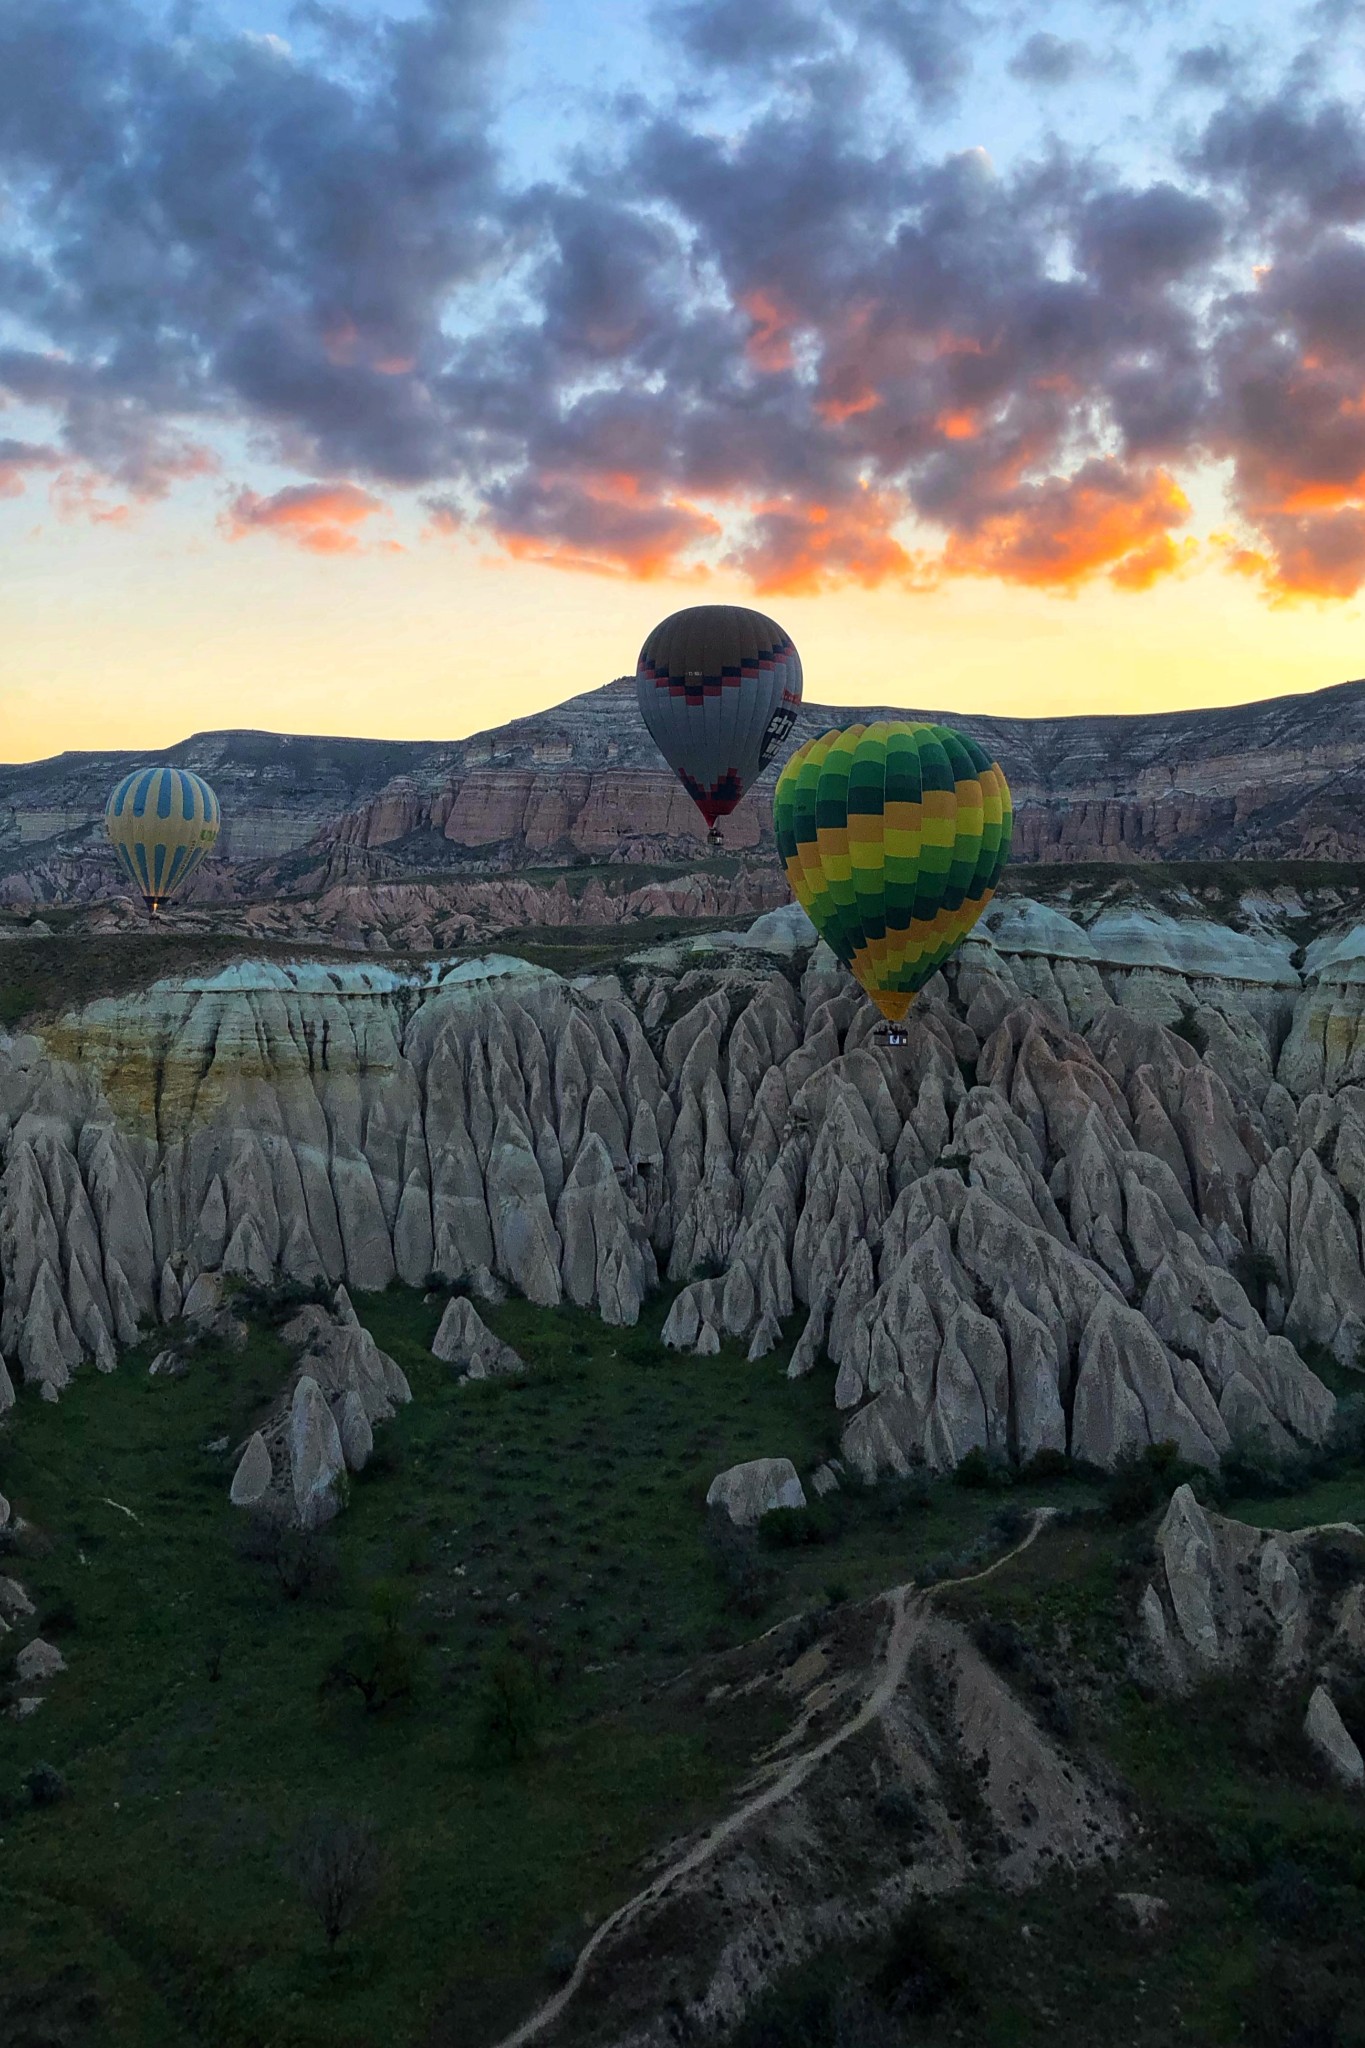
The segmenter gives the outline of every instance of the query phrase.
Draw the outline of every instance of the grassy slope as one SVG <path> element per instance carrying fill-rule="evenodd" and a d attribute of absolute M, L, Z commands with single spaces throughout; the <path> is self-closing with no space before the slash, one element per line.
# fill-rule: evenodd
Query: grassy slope
<path fill-rule="evenodd" d="M 735 1614 L 705 1538 L 704 1488 L 718 1467 L 750 1455 L 787 1453 L 805 1467 L 830 1447 L 834 1413 L 828 1373 L 788 1383 L 784 1360 L 678 1359 L 659 1347 L 660 1299 L 637 1332 L 611 1333 L 590 1315 L 509 1303 L 489 1317 L 536 1368 L 528 1383 L 463 1387 L 428 1355 L 438 1309 L 398 1290 L 360 1303 L 361 1313 L 409 1374 L 417 1399 L 380 1433 L 380 1468 L 360 1478 L 335 1532 L 343 1579 L 332 1596 L 288 1602 L 233 1547 L 240 1522 L 226 1503 L 230 1457 L 205 1445 L 242 1436 L 287 1369 L 278 1340 L 259 1330 L 244 1357 L 201 1355 L 182 1381 L 148 1380 L 140 1352 L 107 1379 L 86 1374 L 54 1409 L 28 1399 L 0 1443 L 0 1487 L 52 1540 L 47 1554 L 14 1559 L 71 1665 L 31 1720 L 0 1723 L 0 1794 L 43 1759 L 67 1774 L 70 1798 L 44 1812 L 15 1801 L 0 1828 L 0 2038 L 10 2043 L 345 2044 L 443 2042 L 478 2048 L 544 1993 L 546 1950 L 633 1889 L 644 1852 L 718 1807 L 772 1724 L 707 1710 L 686 1688 L 661 1688 L 700 1655 L 747 1637 L 826 1592 L 868 1593 L 979 1534 L 999 1502 L 944 1484 L 916 1504 L 870 1495 L 829 1544 L 763 1554 L 775 1580 L 758 1613 Z M 374 1816 L 391 1866 L 381 1907 L 333 1971 L 282 1862 L 302 1818 L 323 1805 Z M 318 1703 L 318 1677 L 383 1577 L 399 1581 L 413 1599 L 411 1629 L 427 1638 L 421 1695 L 412 1710 L 370 1717 L 347 1702 Z M 545 1667 L 549 1725 L 540 1757 L 518 1768 L 488 1764 L 474 1740 L 475 1689 L 490 1649 L 511 1628 Z M 208 1676 L 221 1637 L 221 1676 Z"/>

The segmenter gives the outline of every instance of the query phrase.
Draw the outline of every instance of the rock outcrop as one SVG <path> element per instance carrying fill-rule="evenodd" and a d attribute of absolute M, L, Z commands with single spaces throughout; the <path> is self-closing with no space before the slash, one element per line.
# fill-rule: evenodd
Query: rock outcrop
<path fill-rule="evenodd" d="M 1334 1531 L 1269 1532 L 1211 1512 L 1203 1507 L 1187 1484 L 1175 1491 L 1156 1536 L 1159 1571 L 1140 1597 L 1139 1624 L 1147 1663 L 1160 1679 L 1178 1689 L 1209 1676 L 1239 1668 L 1254 1654 L 1262 1674 L 1285 1680 L 1314 1662 L 1327 1669 L 1339 1655 L 1349 1661 L 1357 1654 L 1353 1636 L 1365 1579 L 1365 1536 L 1351 1524 Z M 1317 1558 L 1320 1544 L 1335 1534 L 1355 1540 L 1360 1553 L 1357 1581 L 1324 1594 L 1318 1583 Z"/>
<path fill-rule="evenodd" d="M 372 1454 L 374 1426 L 391 1418 L 397 1406 L 412 1399 L 406 1376 L 359 1321 L 345 1288 L 338 1286 L 330 1306 L 312 1303 L 300 1310 L 280 1333 L 297 1354 L 295 1366 L 270 1412 L 240 1450 L 230 1487 L 231 1504 L 253 1513 L 274 1516 L 309 1530 L 330 1521 L 344 1503 L 346 1473 L 362 1470 Z"/>

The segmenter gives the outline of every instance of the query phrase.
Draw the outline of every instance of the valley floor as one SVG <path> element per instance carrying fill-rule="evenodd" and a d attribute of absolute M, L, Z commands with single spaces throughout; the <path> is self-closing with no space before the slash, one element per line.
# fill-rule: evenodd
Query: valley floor
<path fill-rule="evenodd" d="M 149 1346 L 109 1377 L 84 1372 L 57 1408 L 25 1400 L 22 1427 L 0 1437 L 0 1485 L 28 1525 L 0 1566 L 24 1581 L 66 1663 L 35 1714 L 0 1726 L 0 2037 L 13 2048 L 371 2048 L 487 2048 L 548 1997 L 597 1920 L 638 1889 L 665 1844 L 720 1813 L 792 1716 L 771 1688 L 716 1684 L 736 1650 L 792 1615 L 812 1637 L 889 1584 L 945 1580 L 1015 1546 L 1032 1506 L 1072 1511 L 996 1577 L 935 1596 L 989 1642 L 1026 1644 L 1028 1683 L 1051 1689 L 1060 1733 L 1124 1784 L 1144 1827 L 1125 1865 L 1015 1898 L 970 1885 L 912 1933 L 915 1952 L 939 1958 L 924 1984 L 882 1945 L 809 1965 L 743 2025 L 745 2048 L 878 2048 L 878 2041 L 1258 2043 L 1343 2048 L 1363 2038 L 1333 1990 L 1345 1955 L 1365 1953 L 1365 1832 L 1348 1796 L 1325 1791 L 1298 1736 L 1302 1699 L 1259 1709 L 1227 1687 L 1172 1706 L 1127 1682 L 1121 1652 L 1150 1522 L 1113 1519 L 1114 1486 L 1069 1473 L 999 1491 L 936 1480 L 860 1489 L 754 1539 L 718 1535 L 702 1504 L 714 1472 L 750 1456 L 787 1455 L 804 1471 L 838 1447 L 830 1367 L 788 1382 L 789 1343 L 755 1365 L 733 1344 L 711 1359 L 664 1352 L 658 1337 L 669 1297 L 656 1296 L 636 1330 L 610 1331 L 592 1313 L 510 1301 L 486 1315 L 531 1367 L 526 1379 L 466 1386 L 429 1354 L 443 1302 L 397 1288 L 356 1300 L 361 1318 L 407 1373 L 416 1397 L 386 1429 L 346 1511 L 314 1546 L 247 1556 L 242 1518 L 226 1502 L 234 1453 L 288 1369 L 269 1296 L 256 1298 L 245 1355 L 198 1349 L 184 1378 L 148 1378 Z M 298 1830 L 320 1812 L 372 1823 L 384 1866 L 374 1907 L 329 1955 L 290 1866 Z M 1297 1496 L 1239 1501 L 1238 1515 L 1287 1528 L 1365 1509 L 1365 1469 L 1344 1468 Z M 385 1644 L 393 1698 L 369 1712 L 357 1686 L 322 1681 Z M 1265 2031 L 1289 1977 L 1320 2003 L 1327 2032 Z M 1150 1938 L 1121 1927 L 1112 1899 L 1122 1890 L 1159 1891 L 1171 1913 Z M 528 1753 L 510 1757 L 490 1707 L 500 1679 L 521 1715 Z M 66 1796 L 37 1807 L 20 1790 L 41 1763 L 61 1772 Z M 573 2013 L 573 2030 L 596 2033 L 591 2007 Z"/>

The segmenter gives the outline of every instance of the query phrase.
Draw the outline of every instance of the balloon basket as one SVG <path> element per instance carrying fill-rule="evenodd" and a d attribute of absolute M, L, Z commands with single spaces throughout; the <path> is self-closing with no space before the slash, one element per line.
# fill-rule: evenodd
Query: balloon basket
<path fill-rule="evenodd" d="M 884 1022 L 873 1032 L 873 1042 L 879 1046 L 891 1049 L 903 1048 L 908 1044 L 909 1036 L 907 1027 L 900 1023 Z"/>
<path fill-rule="evenodd" d="M 713 825 L 708 831 L 706 841 L 708 848 L 715 850 L 722 848 L 724 843 L 723 837 L 718 827 Z"/>

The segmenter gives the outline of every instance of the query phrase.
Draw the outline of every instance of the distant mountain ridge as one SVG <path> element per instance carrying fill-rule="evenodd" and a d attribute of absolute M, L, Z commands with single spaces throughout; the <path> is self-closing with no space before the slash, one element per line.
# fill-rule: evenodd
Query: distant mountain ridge
<path fill-rule="evenodd" d="M 104 863 L 97 827 L 108 787 L 136 759 L 168 760 L 193 768 L 214 782 L 226 817 L 223 853 L 234 864 L 280 863 L 320 882 L 360 868 L 392 876 L 447 867 L 499 871 L 579 859 L 657 861 L 697 858 L 703 829 L 696 812 L 659 758 L 635 708 L 633 678 L 622 678 L 547 710 L 456 741 L 365 740 L 232 731 L 199 734 L 155 754 L 69 752 L 41 762 L 0 767 L 0 874 L 15 878 L 56 861 L 68 868 Z M 1001 759 L 1016 802 L 1015 858 L 1027 861 L 1256 858 L 1365 858 L 1365 680 L 1316 691 L 1236 706 L 1168 713 L 1033 719 L 805 704 L 796 725 L 794 745 L 830 727 L 878 717 L 926 717 L 967 727 Z M 724 829 L 733 851 L 772 849 L 767 793 L 776 765 Z"/>

